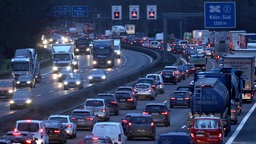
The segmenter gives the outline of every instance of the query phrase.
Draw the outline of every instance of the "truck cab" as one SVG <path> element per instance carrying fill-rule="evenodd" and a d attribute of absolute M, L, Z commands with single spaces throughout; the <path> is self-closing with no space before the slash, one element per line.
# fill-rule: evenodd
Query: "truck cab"
<path fill-rule="evenodd" d="M 189 132 L 191 137 L 193 141 L 193 143 L 222 143 L 224 138 L 224 133 L 222 124 L 222 120 L 218 117 L 207 117 L 202 116 L 194 118 L 192 123 L 189 127 Z"/>

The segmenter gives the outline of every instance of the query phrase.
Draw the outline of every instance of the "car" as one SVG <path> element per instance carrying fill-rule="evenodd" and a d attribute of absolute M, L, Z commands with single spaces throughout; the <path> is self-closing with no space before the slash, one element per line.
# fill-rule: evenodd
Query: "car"
<path fill-rule="evenodd" d="M 91 135 L 87 135 L 85 136 L 83 141 L 78 142 L 78 144 L 114 144 L 112 140 L 109 136 L 99 136 Z"/>
<path fill-rule="evenodd" d="M 61 82 L 66 79 L 67 75 L 71 74 L 72 72 L 73 74 L 73 70 L 71 69 L 64 68 L 60 69 L 60 71 L 58 73 L 58 82 Z"/>
<path fill-rule="evenodd" d="M 16 85 L 17 88 L 27 87 L 34 88 L 35 86 L 35 82 L 36 84 L 35 79 L 36 78 L 33 78 L 32 74 L 29 74 L 25 75 L 21 75 L 17 78 Z"/>
<path fill-rule="evenodd" d="M 131 119 L 131 117 L 135 115 L 136 116 L 137 115 L 141 115 L 141 113 L 137 113 L 134 112 L 130 113 L 126 113 L 126 115 L 121 119 L 121 123 L 124 131 L 126 135 L 127 131 L 127 125 Z"/>
<path fill-rule="evenodd" d="M 111 113 L 114 113 L 115 115 L 119 115 L 119 103 L 115 96 L 115 94 L 107 93 L 99 93 L 97 96 L 97 98 L 101 98 L 106 99 L 107 105 L 109 108 Z"/>
<path fill-rule="evenodd" d="M 10 140 L 4 138 L 0 138 L 0 144 L 12 144 Z"/>
<path fill-rule="evenodd" d="M 197 54 L 204 54 L 205 52 L 204 53 L 204 48 L 201 46 L 196 46 L 195 49 L 197 50 Z"/>
<path fill-rule="evenodd" d="M 66 130 L 65 130 L 67 126 L 63 125 L 60 121 L 52 120 L 42 120 L 45 125 L 46 129 L 46 132 L 49 137 L 49 142 L 52 143 L 59 143 L 63 144 L 67 142 L 67 134 Z"/>
<path fill-rule="evenodd" d="M 195 74 L 196 73 L 196 69 L 194 64 L 190 63 L 186 63 L 188 64 L 183 64 L 183 66 L 185 66 L 189 68 L 190 75 L 191 74 Z"/>
<path fill-rule="evenodd" d="M 11 143 L 14 144 L 36 144 L 36 139 L 33 138 L 33 134 L 29 132 L 25 131 L 20 131 L 22 132 L 16 131 L 8 131 L 4 136 L 5 139 L 10 140 Z M 2 144 L 1 141 L 0 144 Z"/>
<path fill-rule="evenodd" d="M 154 123 L 156 124 L 160 124 L 165 126 L 169 126 L 170 124 L 170 111 L 167 107 L 165 103 L 155 102 L 157 103 L 148 103 L 145 108 L 143 112 L 143 114 L 148 115 L 149 113 L 152 117 Z"/>
<path fill-rule="evenodd" d="M 150 41 L 149 43 L 149 47 L 152 48 L 159 48 L 161 43 L 158 41 Z"/>
<path fill-rule="evenodd" d="M 34 139 L 36 139 L 36 143 L 39 144 L 48 144 L 49 142 L 49 137 L 47 133 L 46 132 L 46 128 L 44 122 L 40 120 L 27 119 L 25 120 L 18 120 L 16 121 L 16 125 L 14 131 L 21 132 L 25 131 L 30 132 L 33 136 Z"/>
<path fill-rule="evenodd" d="M 78 63 L 79 65 L 78 61 L 79 61 L 77 57 L 78 56 L 73 56 L 72 67 L 73 70 L 78 69 Z"/>
<path fill-rule="evenodd" d="M 164 82 L 162 76 L 160 74 L 154 73 L 156 74 L 148 74 L 147 73 L 146 78 L 153 78 L 155 80 L 156 86 L 156 92 L 163 94 L 164 92 Z"/>
<path fill-rule="evenodd" d="M 116 92 L 115 93 L 115 99 L 116 97 L 118 104 L 119 102 L 119 108 L 122 109 L 136 109 L 137 105 L 137 99 L 138 98 L 134 97 L 132 93 L 127 91 L 118 91 Z"/>
<path fill-rule="evenodd" d="M 190 74 L 189 70 L 191 70 L 186 66 L 182 65 L 178 65 L 178 67 L 182 74 L 183 79 L 186 80 L 184 79 L 189 78 Z"/>
<path fill-rule="evenodd" d="M 156 91 L 157 89 L 157 85 L 156 81 L 152 78 L 148 78 L 144 77 L 146 78 L 138 78 L 137 83 L 149 83 L 154 90 Z M 157 93 L 156 94 L 157 96 Z"/>
<path fill-rule="evenodd" d="M 83 53 L 87 54 L 85 55 L 90 55 L 91 51 L 91 50 L 90 46 L 89 46 L 91 42 L 90 39 L 83 37 L 79 37 L 75 42 L 75 52 L 73 52 L 77 55 Z"/>
<path fill-rule="evenodd" d="M 156 128 L 155 123 L 154 125 L 153 119 L 151 115 L 145 115 L 141 113 L 140 115 L 132 116 L 128 124 L 127 125 L 127 133 L 126 133 L 128 140 L 129 140 L 136 137 L 147 137 L 153 140 L 155 140 Z"/>
<path fill-rule="evenodd" d="M 54 115 L 50 115 L 48 118 L 48 120 L 54 120 L 59 121 L 64 125 L 66 126 L 66 130 L 65 128 L 68 137 L 72 138 L 76 138 L 77 128 L 75 123 L 73 122 L 72 121 L 70 116 L 69 115 L 65 115 L 58 114 Z"/>
<path fill-rule="evenodd" d="M 181 91 L 187 91 L 190 93 L 188 94 L 192 96 L 193 94 L 194 88 L 190 86 L 178 86 L 176 89 L 176 90 Z"/>
<path fill-rule="evenodd" d="M 102 69 L 95 69 L 91 71 L 88 77 L 89 81 L 89 83 L 98 82 L 105 81 L 107 77 L 107 76 L 106 72 Z"/>
<path fill-rule="evenodd" d="M 197 50 L 196 49 L 186 48 L 185 54 L 184 56 L 187 60 L 192 57 L 190 56 L 193 55 L 197 54 Z"/>
<path fill-rule="evenodd" d="M 15 85 L 15 80 L 13 79 L 0 79 L 0 98 L 5 98 L 9 99 L 12 98 L 13 95 L 16 90 Z"/>
<path fill-rule="evenodd" d="M 73 109 L 70 115 L 71 119 L 72 122 L 76 124 L 77 128 L 77 129 L 81 129 L 92 130 L 92 129 L 94 125 L 97 121 L 97 117 L 95 116 L 93 111 L 92 110 L 84 109 Z"/>
<path fill-rule="evenodd" d="M 17 108 L 26 108 L 32 106 L 32 104 L 34 100 L 35 97 L 34 96 L 31 92 L 30 90 L 26 89 L 20 89 L 16 91 L 15 91 L 12 98 L 9 103 L 10 105 L 10 110 L 13 110 Z"/>
<path fill-rule="evenodd" d="M 170 83 L 177 84 L 178 80 L 179 82 L 177 75 L 176 77 L 173 70 L 162 70 L 161 69 L 160 74 L 162 77 L 164 82 L 166 83 Z"/>
<path fill-rule="evenodd" d="M 182 75 L 182 74 L 179 69 L 178 66 L 166 66 L 165 65 L 164 70 L 173 70 L 173 73 L 174 75 L 178 80 L 180 82 L 183 76 Z"/>
<path fill-rule="evenodd" d="M 94 113 L 94 114 L 98 119 L 99 120 L 108 121 L 110 118 L 110 110 L 108 106 L 107 105 L 107 101 L 105 99 L 99 98 L 87 98 L 84 103 L 84 109 L 92 110 Z"/>
<path fill-rule="evenodd" d="M 127 138 L 122 128 L 122 127 L 121 123 L 117 122 L 97 122 L 94 126 L 92 131 L 92 135 L 99 136 L 107 136 L 111 138 L 112 142 L 114 142 L 116 144 L 126 144 L 127 140 Z"/>
<path fill-rule="evenodd" d="M 136 95 L 134 91 L 134 87 L 130 86 L 118 86 L 116 90 L 115 91 L 115 92 L 120 91 L 128 91 L 132 93 L 134 97 L 135 96 L 136 98 Z"/>
<path fill-rule="evenodd" d="M 63 82 L 64 86 L 64 90 L 66 90 L 70 88 L 76 88 L 80 89 L 84 88 L 84 83 L 83 79 L 81 75 L 77 73 L 72 73 L 68 74 Z"/>
<path fill-rule="evenodd" d="M 231 122 L 236 125 L 238 122 L 238 106 L 237 106 L 235 101 L 231 100 L 230 105 L 231 118 Z"/>
<path fill-rule="evenodd" d="M 134 90 L 136 94 L 136 96 L 138 99 L 143 98 L 149 98 L 150 100 L 154 100 L 156 96 L 156 92 L 155 91 L 150 84 L 151 83 L 137 83 L 136 85 L 135 83 Z"/>
<path fill-rule="evenodd" d="M 175 106 L 185 106 L 190 107 L 190 100 L 191 96 L 192 96 L 190 91 L 178 90 L 174 90 L 172 94 L 170 96 L 170 108 L 173 108 Z"/>
<path fill-rule="evenodd" d="M 177 45 L 173 46 L 173 53 L 176 54 L 183 54 L 183 51 L 184 49 L 182 45 Z"/>
<path fill-rule="evenodd" d="M 157 144 L 168 144 L 166 143 L 171 144 L 191 144 L 192 142 L 190 135 L 186 132 L 167 132 L 169 133 L 160 134 L 160 136 L 159 136 Z"/>

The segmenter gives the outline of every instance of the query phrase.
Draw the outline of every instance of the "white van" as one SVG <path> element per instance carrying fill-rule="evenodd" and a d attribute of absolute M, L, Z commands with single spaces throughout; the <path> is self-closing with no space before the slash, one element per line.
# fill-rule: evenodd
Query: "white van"
<path fill-rule="evenodd" d="M 39 144 L 48 144 L 49 142 L 49 137 L 46 132 L 45 126 L 43 122 L 39 120 L 19 120 L 17 121 L 16 122 L 16 126 L 15 131 L 27 131 L 31 133 L 32 133 L 33 136 L 36 140 L 37 138 L 36 143 Z"/>
<path fill-rule="evenodd" d="M 127 138 L 125 134 L 124 133 L 121 123 L 115 122 L 97 122 L 94 126 L 92 130 L 92 134 L 96 136 L 109 136 L 115 144 L 126 144 L 127 140 Z"/>

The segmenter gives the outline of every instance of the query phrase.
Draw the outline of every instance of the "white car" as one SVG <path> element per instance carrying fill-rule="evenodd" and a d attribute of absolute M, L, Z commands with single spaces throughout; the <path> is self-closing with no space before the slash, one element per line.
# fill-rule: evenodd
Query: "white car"
<path fill-rule="evenodd" d="M 149 46 L 151 48 L 160 48 L 161 43 L 158 41 L 150 41 Z"/>
<path fill-rule="evenodd" d="M 98 120 L 102 119 L 100 120 L 108 121 L 110 118 L 110 110 L 105 99 L 99 98 L 87 98 L 85 101 L 84 105 L 84 109 L 91 110 L 95 113 L 94 114 L 98 119 Z"/>
<path fill-rule="evenodd" d="M 121 124 L 122 123 L 116 122 L 97 122 L 94 126 L 92 131 L 92 135 L 101 136 L 108 136 L 112 139 L 113 143 L 120 144 L 126 144 L 127 140 L 127 138 L 125 134 L 124 133 L 123 128 Z"/>
<path fill-rule="evenodd" d="M 68 128 L 64 129 L 66 130 L 67 134 L 70 138 L 74 138 L 76 137 L 77 129 L 76 131 L 77 127 L 76 124 L 72 122 L 72 121 L 69 115 L 50 115 L 48 119 L 49 120 L 55 120 L 59 121 Z"/>
<path fill-rule="evenodd" d="M 156 85 L 156 89 L 157 91 L 156 92 L 163 94 L 164 92 L 164 84 L 163 79 L 161 75 L 162 74 L 148 74 L 147 73 L 146 78 L 153 78 L 155 81 Z"/>
<path fill-rule="evenodd" d="M 106 80 L 107 76 L 106 72 L 104 70 L 100 69 L 96 69 L 92 70 L 88 77 L 89 81 L 89 83 L 98 82 L 100 82 Z"/>

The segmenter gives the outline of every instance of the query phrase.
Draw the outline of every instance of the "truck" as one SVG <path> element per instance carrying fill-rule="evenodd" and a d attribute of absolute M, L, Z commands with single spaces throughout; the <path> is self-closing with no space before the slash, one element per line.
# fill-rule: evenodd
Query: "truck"
<path fill-rule="evenodd" d="M 252 48 L 256 48 L 256 33 L 246 33 L 242 34 L 239 34 L 239 40 L 240 48 L 243 48 L 244 49 L 252 47 Z"/>
<path fill-rule="evenodd" d="M 87 38 L 83 37 L 81 37 L 76 40 L 75 41 L 75 49 L 74 54 L 77 55 L 84 53 L 87 55 L 90 55 L 91 53 L 91 45 L 90 47 L 91 40 Z"/>
<path fill-rule="evenodd" d="M 192 54 L 188 60 L 190 64 L 191 63 L 194 64 L 194 65 L 196 69 L 197 70 L 206 71 L 207 58 L 206 57 L 204 54 L 194 54 L 193 56 Z"/>
<path fill-rule="evenodd" d="M 203 45 L 207 45 L 209 43 L 210 39 L 210 31 L 208 30 L 193 30 L 193 42 L 194 44 Z"/>
<path fill-rule="evenodd" d="M 121 57 L 121 40 L 119 39 L 114 39 L 114 49 L 115 57 L 116 57 L 120 59 Z"/>
<path fill-rule="evenodd" d="M 218 60 L 224 55 L 228 53 L 230 53 L 230 49 L 229 47 L 227 37 L 228 39 L 228 32 L 226 31 L 214 31 L 212 34 L 213 40 L 212 38 L 213 42 L 213 46 L 215 47 L 214 52 L 212 56 L 217 60 Z"/>
<path fill-rule="evenodd" d="M 228 54 L 223 57 L 223 67 L 226 68 L 231 68 L 242 72 L 241 78 L 242 80 L 242 100 L 252 102 L 254 95 L 254 84 L 255 66 L 255 57 L 251 55 L 239 54 Z"/>
<path fill-rule="evenodd" d="M 114 40 L 112 39 L 106 39 L 102 40 L 93 40 L 93 48 L 92 52 L 93 60 L 93 66 L 94 68 L 101 67 L 108 67 L 110 68 L 114 66 L 114 60 L 115 56 L 114 51 Z"/>
<path fill-rule="evenodd" d="M 53 44 L 52 47 L 52 69 L 54 73 L 56 73 L 60 71 L 60 69 L 64 68 L 71 69 L 78 69 L 78 61 L 76 57 L 74 55 L 74 46 L 71 44 Z"/>
<path fill-rule="evenodd" d="M 217 78 L 210 78 L 198 77 L 197 80 L 195 76 L 194 83 L 194 92 L 190 100 L 190 106 L 191 112 L 189 113 L 188 126 L 189 128 L 194 126 L 193 125 L 194 119 L 198 117 L 216 117 L 222 120 L 222 127 L 224 131 L 224 135 L 226 135 L 230 132 L 231 128 L 231 116 L 230 103 L 231 97 L 230 99 L 229 91 L 225 85 Z"/>
<path fill-rule="evenodd" d="M 41 82 L 40 63 L 38 59 L 37 53 L 35 49 L 36 48 L 21 48 L 23 49 L 18 49 L 15 51 L 15 55 L 11 60 L 10 69 L 11 67 L 11 72 L 15 79 L 17 80 L 17 78 L 21 75 L 30 74 L 35 78 L 36 82 Z"/>
<path fill-rule="evenodd" d="M 240 48 L 239 42 L 240 44 L 239 40 L 240 42 L 239 37 L 239 35 L 247 32 L 244 30 L 235 30 L 233 31 L 228 31 L 228 39 L 229 47 L 231 51 L 235 49 Z"/>
<path fill-rule="evenodd" d="M 164 37 L 163 31 L 162 33 L 156 33 L 155 36 L 155 40 L 160 42 L 163 43 Z"/>

